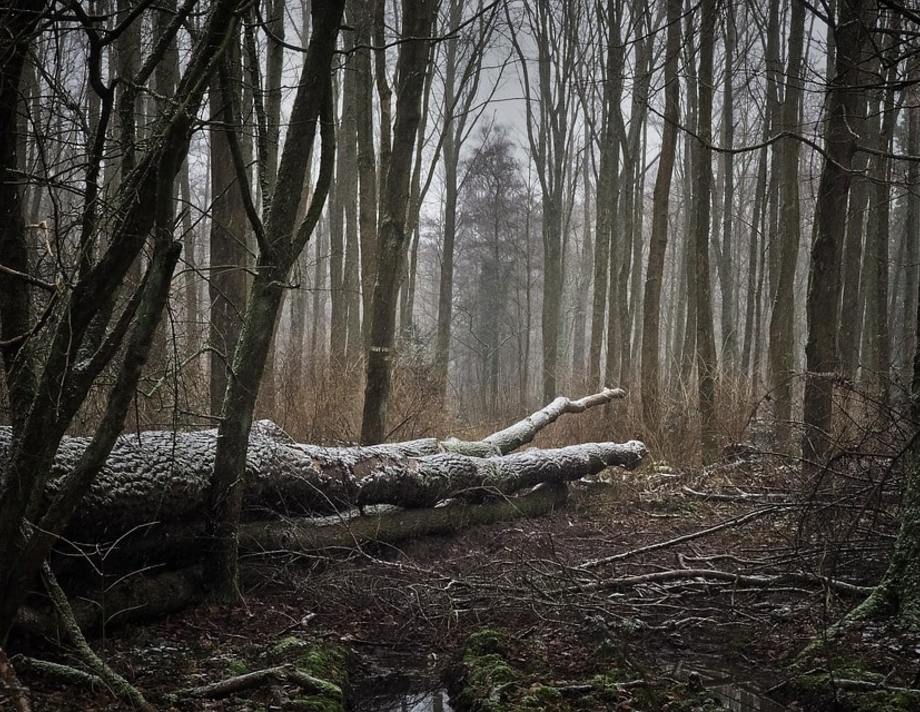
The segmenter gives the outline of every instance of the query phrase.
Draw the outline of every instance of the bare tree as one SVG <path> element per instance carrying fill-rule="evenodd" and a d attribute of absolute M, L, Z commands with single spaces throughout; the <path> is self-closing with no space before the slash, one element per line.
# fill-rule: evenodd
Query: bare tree
<path fill-rule="evenodd" d="M 665 97 L 664 121 L 657 175 L 655 183 L 650 246 L 643 304 L 642 357 L 642 399 L 644 419 L 649 427 L 656 427 L 660 416 L 659 392 L 660 326 L 660 305 L 665 256 L 668 242 L 668 227 L 671 183 L 676 151 L 680 92 L 677 74 L 679 61 L 681 0 L 667 0 L 667 36 L 665 50 L 664 83 Z"/>
<path fill-rule="evenodd" d="M 433 0 L 412 3 L 407 0 L 403 3 L 402 34 L 406 39 L 401 45 L 397 67 L 397 101 L 392 150 L 383 166 L 386 175 L 381 184 L 378 254 L 373 296 L 369 315 L 371 326 L 361 438 L 363 443 L 378 443 L 386 437 L 386 416 L 392 376 L 392 361 L 395 338 L 397 301 L 408 237 L 406 233 L 407 213 L 412 166 L 428 57 L 428 37 L 432 29 L 437 3 Z"/>
<path fill-rule="evenodd" d="M 94 20 L 77 9 L 77 19 L 87 41 L 86 67 L 91 88 L 101 99 L 99 122 L 88 144 L 85 178 L 79 208 L 81 215 L 71 235 L 56 234 L 76 260 L 58 263 L 63 287 L 60 291 L 29 275 L 28 238 L 17 182 L 10 173 L 16 171 L 18 138 L 15 117 L 24 62 L 37 32 L 55 32 L 55 23 L 41 2 L 3 9 L 2 24 L 11 30 L 0 39 L 4 68 L 0 82 L 0 159 L 4 176 L 0 183 L 4 218 L 0 240 L 0 262 L 6 267 L 0 278 L 0 337 L 14 436 L 6 455 L 0 488 L 0 639 L 4 644 L 17 611 L 41 565 L 119 436 L 167 297 L 169 285 L 182 246 L 172 239 L 174 180 L 187 153 L 192 126 L 208 84 L 209 75 L 236 23 L 236 2 L 216 0 L 176 87 L 175 99 L 157 121 L 133 168 L 125 172 L 106 208 L 98 199 L 98 186 L 109 120 L 120 110 L 112 89 L 103 82 L 101 71 L 105 40 Z M 97 378 L 123 347 L 124 349 L 101 421 L 78 463 L 66 475 L 53 500 L 36 509 L 44 493 L 58 445 Z M 144 86 L 192 9 L 185 3 L 133 76 L 124 79 L 134 86 Z M 128 274 L 148 239 L 154 244 L 142 283 L 129 292 L 120 306 L 117 301 Z M 110 238 L 102 245 L 102 225 Z M 125 23 L 139 21 L 136 15 L 125 18 Z"/>
<path fill-rule="evenodd" d="M 832 439 L 832 399 L 837 358 L 835 345 L 836 325 L 827 315 L 835 313 L 840 294 L 839 265 L 840 236 L 843 232 L 846 216 L 845 208 L 851 181 L 850 167 L 856 148 L 857 132 L 852 127 L 860 119 L 862 99 L 860 58 L 874 21 L 869 8 L 858 0 L 840 0 L 834 33 L 836 53 L 834 78 L 828 88 L 826 136 L 826 153 L 816 203 L 816 234 L 812 248 L 807 302 L 808 336 L 806 348 L 806 380 L 805 385 L 803 453 L 806 463 L 820 463 L 830 450 Z"/>
<path fill-rule="evenodd" d="M 562 298 L 562 233 L 564 213 L 564 194 L 572 149 L 572 127 L 577 106 L 571 87 L 578 55 L 577 35 L 582 13 L 581 3 L 540 0 L 522 5 L 522 23 L 535 46 L 537 54 L 536 88 L 531 76 L 531 70 L 520 40 L 520 29 L 507 12 L 511 39 L 518 57 L 520 74 L 526 99 L 527 134 L 541 189 L 543 216 L 542 224 L 544 273 L 542 316 L 543 356 L 543 398 L 550 401 L 556 394 L 559 357 L 559 340 Z"/>
<path fill-rule="evenodd" d="M 233 361 L 234 378 L 228 384 L 218 431 L 213 473 L 210 484 L 208 525 L 211 554 L 206 561 L 209 585 L 215 598 L 233 601 L 238 595 L 238 529 L 245 479 L 246 453 L 254 408 L 290 269 L 312 235 L 321 214 L 328 191 L 335 158 L 335 146 L 331 84 L 331 62 L 344 9 L 344 0 L 316 0 L 312 5 L 313 28 L 291 114 L 291 125 L 280 161 L 271 207 L 264 226 L 250 201 L 247 205 L 247 212 L 259 245 L 259 255 L 248 300 L 245 317 Z M 322 126 L 322 145 L 319 176 L 310 204 L 302 223 L 295 225 L 303 186 L 319 122 Z M 234 150 L 234 162 L 239 182 L 245 182 L 245 167 L 238 152 Z M 228 90 L 228 76 L 221 76 L 225 99 L 233 106 Z M 231 138 L 238 129 L 237 112 L 233 110 Z M 248 185 L 243 185 L 244 202 L 248 194 Z"/>

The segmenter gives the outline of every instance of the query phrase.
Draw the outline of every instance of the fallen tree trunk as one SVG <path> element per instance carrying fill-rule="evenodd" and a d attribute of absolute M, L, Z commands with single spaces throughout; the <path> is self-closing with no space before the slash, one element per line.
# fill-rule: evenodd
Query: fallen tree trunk
<path fill-rule="evenodd" d="M 560 398 L 524 420 L 479 442 L 423 440 L 375 447 L 325 448 L 297 443 L 270 421 L 259 421 L 252 429 L 247 455 L 245 516 L 247 520 L 330 512 L 385 503 L 406 508 L 430 507 L 455 496 L 474 502 L 487 494 L 511 494 L 541 483 L 562 483 L 593 474 L 609 466 L 636 467 L 647 452 L 643 443 L 592 443 L 555 449 L 511 453 L 564 413 L 578 412 L 623 396 L 616 388 L 576 401 Z M 216 430 L 186 432 L 153 431 L 121 436 L 78 509 L 66 534 L 71 541 L 96 542 L 115 539 L 142 525 L 198 521 L 204 509 L 214 459 Z M 51 498 L 67 472 L 75 465 L 87 444 L 86 438 L 73 437 L 62 440 L 46 495 Z M 0 463 L 9 447 L 10 429 L 0 429 Z"/>
<path fill-rule="evenodd" d="M 71 601 L 74 615 L 83 631 L 95 631 L 132 621 L 158 618 L 201 601 L 204 593 L 201 567 L 195 564 L 202 550 L 203 522 L 154 530 L 135 539 L 130 537 L 121 541 L 118 547 L 104 553 L 104 562 L 78 556 L 56 561 L 55 568 L 82 582 L 80 596 Z M 434 508 L 408 510 L 387 508 L 361 515 L 356 510 L 320 520 L 301 518 L 244 523 L 240 532 L 240 552 L 247 557 L 301 554 L 330 555 L 337 551 L 353 551 L 358 547 L 397 544 L 420 536 L 453 533 L 472 525 L 488 524 L 544 515 L 564 505 L 568 489 L 565 485 L 541 485 L 526 493 L 477 504 L 458 501 Z M 62 634 L 55 616 L 41 600 L 35 600 L 31 606 L 20 610 L 18 629 L 38 635 L 56 637 Z M 105 577 L 87 589 L 86 570 L 80 571 L 81 562 L 92 571 L 105 573 Z M 177 566 L 174 570 L 150 570 L 165 563 Z M 147 575 L 123 575 L 139 566 Z M 183 561 L 164 559 L 185 554 Z"/>

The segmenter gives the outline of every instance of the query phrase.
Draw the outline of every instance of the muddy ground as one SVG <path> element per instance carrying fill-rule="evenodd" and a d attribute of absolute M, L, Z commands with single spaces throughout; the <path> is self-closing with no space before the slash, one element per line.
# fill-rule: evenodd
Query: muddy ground
<path fill-rule="evenodd" d="M 555 686 L 563 695 L 528 706 L 505 689 L 497 691 L 497 705 L 480 709 L 711 709 L 701 706 L 678 707 L 667 690 L 702 685 L 718 693 L 711 702 L 732 709 L 848 709 L 843 700 L 818 702 L 787 684 L 797 655 L 863 598 L 859 589 L 830 588 L 817 577 L 826 573 L 853 586 L 869 586 L 883 573 L 895 520 L 874 510 L 829 517 L 819 496 L 803 496 L 794 470 L 769 457 L 754 456 L 687 473 L 652 461 L 634 473 L 608 471 L 594 482 L 573 487 L 568 506 L 544 518 L 471 528 L 455 536 L 426 538 L 407 545 L 311 557 L 277 554 L 245 561 L 245 604 L 235 607 L 200 606 L 164 620 L 113 630 L 96 644 L 111 665 L 139 687 L 157 709 L 200 710 L 286 709 L 292 693 L 280 682 L 218 700 L 185 700 L 169 696 L 178 690 L 266 666 L 267 652 L 292 635 L 319 645 L 336 644 L 349 651 L 348 705 L 355 710 L 450 709 L 441 688 L 462 684 L 463 649 L 471 633 L 493 630 L 507 642 L 504 652 L 525 690 L 537 684 Z M 834 639 L 831 656 L 803 664 L 850 680 L 861 669 L 882 674 L 885 687 L 916 686 L 920 660 L 920 641 L 890 629 L 868 628 Z M 22 674 L 37 710 L 125 710 L 109 693 L 62 686 L 39 676 Z M 749 515 L 749 519 L 696 538 L 646 551 L 636 550 Z M 50 642 L 21 641 L 32 655 L 73 661 Z M 613 671 L 621 685 L 605 698 L 585 683 Z M 703 569 L 745 575 L 736 579 L 679 573 Z M 588 569 L 578 568 L 584 562 L 620 554 L 620 560 Z M 655 684 L 665 691 L 657 699 L 639 691 Z"/>

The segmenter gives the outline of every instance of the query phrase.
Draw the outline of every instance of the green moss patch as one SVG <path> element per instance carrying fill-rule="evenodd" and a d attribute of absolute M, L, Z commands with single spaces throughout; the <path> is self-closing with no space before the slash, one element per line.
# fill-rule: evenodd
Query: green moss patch
<path fill-rule="evenodd" d="M 785 685 L 782 694 L 784 699 L 794 701 L 808 709 L 842 712 L 910 712 L 920 709 L 920 694 L 906 691 L 884 689 L 883 676 L 854 667 L 842 667 L 833 672 L 819 671 L 800 674 Z M 871 688 L 879 685 L 879 689 Z"/>
<path fill-rule="evenodd" d="M 707 712 L 725 709 L 717 698 L 698 685 L 681 684 L 668 680 L 646 682 L 617 654 L 595 656 L 597 673 L 559 682 L 536 646 L 512 640 L 496 629 L 486 629 L 474 633 L 468 638 L 451 678 L 451 702 L 460 712 L 573 712 L 577 710 L 597 710 L 620 709 L 678 712 Z"/>
<path fill-rule="evenodd" d="M 289 636 L 279 641 L 270 651 L 269 656 L 273 664 L 292 664 L 297 671 L 314 679 L 316 691 L 312 694 L 297 698 L 285 704 L 284 710 L 305 710 L 309 712 L 344 712 L 349 680 L 348 666 L 350 657 L 347 649 L 332 643 L 310 641 L 294 636 Z"/>

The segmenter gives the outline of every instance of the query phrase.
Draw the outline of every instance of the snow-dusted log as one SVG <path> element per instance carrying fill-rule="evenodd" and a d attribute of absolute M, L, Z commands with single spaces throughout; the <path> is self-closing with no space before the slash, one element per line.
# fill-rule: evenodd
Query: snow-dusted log
<path fill-rule="evenodd" d="M 454 496 L 474 501 L 487 493 L 509 494 L 543 483 L 559 483 L 578 479 L 611 466 L 636 467 L 646 453 L 643 443 L 593 443 L 504 455 L 478 456 L 467 453 L 508 452 L 530 441 L 538 431 L 564 413 L 577 412 L 622 396 L 622 391 L 611 389 L 577 401 L 560 398 L 526 419 L 479 442 L 444 441 L 434 449 L 427 440 L 372 447 L 326 448 L 296 443 L 274 423 L 259 420 L 252 429 L 247 456 L 246 519 L 267 519 L 276 514 L 295 515 L 340 511 L 358 505 L 390 504 L 406 508 L 431 507 Z M 76 513 L 67 534 L 78 542 L 112 539 L 133 528 L 153 522 L 189 522 L 198 519 L 204 507 L 214 458 L 216 430 L 187 432 L 153 431 L 121 436 Z M 86 448 L 87 438 L 65 438 L 59 448 L 47 494 L 51 496 Z M 0 427 L 0 463 L 10 442 L 10 429 Z"/>
<path fill-rule="evenodd" d="M 510 494 L 540 484 L 573 481 L 611 466 L 636 467 L 647 451 L 641 442 L 595 443 L 482 458 L 450 453 L 416 457 L 380 453 L 359 457 L 348 450 L 309 448 L 286 442 L 272 425 L 263 422 L 252 431 L 247 462 L 246 519 L 267 519 L 275 514 L 296 515 L 339 511 L 365 505 L 388 504 L 408 508 L 431 507 L 454 496 L 474 501 L 487 494 Z M 212 430 L 189 433 L 152 432 L 122 437 L 76 513 L 70 532 L 72 538 L 83 542 L 114 538 L 133 528 L 151 522 L 187 522 L 197 519 L 204 505 L 213 458 L 215 435 Z M 76 438 L 64 440 L 55 465 L 65 471 L 78 457 L 85 441 Z"/>
<path fill-rule="evenodd" d="M 342 457 L 362 459 L 378 455 L 400 455 L 418 457 L 447 452 L 482 457 L 508 454 L 533 441 L 538 433 L 563 415 L 581 413 L 591 408 L 627 397 L 624 389 L 608 387 L 597 393 L 575 400 L 560 396 L 544 407 L 523 419 L 478 441 L 467 441 L 451 438 L 440 440 L 436 438 L 426 438 L 401 443 L 349 448 L 342 450 Z M 299 445 L 306 452 L 311 452 L 315 449 L 328 450 L 307 445 Z"/>
<path fill-rule="evenodd" d="M 483 442 L 494 447 L 498 454 L 507 454 L 533 441 L 538 432 L 566 413 L 580 413 L 590 408 L 607 404 L 616 399 L 626 398 L 626 392 L 619 388 L 606 388 L 602 391 L 574 401 L 566 397 L 558 397 L 545 407 L 526 418 L 485 438 Z"/>

